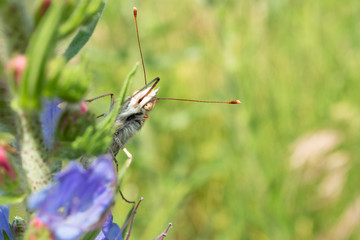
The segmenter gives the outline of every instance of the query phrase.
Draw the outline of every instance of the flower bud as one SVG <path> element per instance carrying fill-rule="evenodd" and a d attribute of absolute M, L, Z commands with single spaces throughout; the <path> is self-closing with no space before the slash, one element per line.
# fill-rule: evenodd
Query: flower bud
<path fill-rule="evenodd" d="M 15 216 L 15 218 L 12 223 L 11 225 L 12 229 L 13 234 L 14 232 L 15 238 L 16 239 L 23 239 L 24 234 L 26 230 L 26 221 L 22 218 L 18 216 Z"/>
<path fill-rule="evenodd" d="M 67 102 L 74 103 L 80 101 L 84 96 L 88 89 L 89 83 L 91 78 L 91 74 L 85 72 L 82 66 L 66 66 L 62 71 L 59 79 L 57 83 L 57 89 L 56 87 L 57 96 L 59 97 Z"/>
<path fill-rule="evenodd" d="M 25 56 L 23 55 L 18 55 L 13 58 L 9 60 L 6 67 L 8 71 L 13 78 L 16 86 L 19 86 L 22 75 L 27 66 L 27 60 Z"/>
<path fill-rule="evenodd" d="M 2 146 L 0 146 L 0 182 L 2 182 L 2 179 L 3 171 L 5 171 L 5 174 L 11 178 L 11 180 L 13 180 L 17 177 L 16 176 L 15 172 L 13 168 L 9 162 L 5 148 Z"/>
<path fill-rule="evenodd" d="M 56 133 L 60 141 L 73 141 L 78 136 L 83 134 L 83 133 L 89 125 L 95 125 L 95 116 L 91 112 L 87 111 L 87 107 L 84 102 L 81 102 L 77 104 L 67 104 L 59 120 L 57 131 Z"/>

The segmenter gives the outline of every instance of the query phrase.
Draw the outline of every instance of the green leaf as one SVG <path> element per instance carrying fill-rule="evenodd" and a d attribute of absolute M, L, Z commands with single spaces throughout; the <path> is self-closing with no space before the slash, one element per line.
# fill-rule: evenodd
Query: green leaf
<path fill-rule="evenodd" d="M 66 36 L 71 33 L 77 28 L 81 25 L 87 24 L 88 22 L 92 21 L 93 17 L 97 14 L 102 12 L 102 10 L 99 11 L 99 9 L 103 8 L 106 2 L 106 0 L 83 0 L 81 1 L 77 1 L 77 4 L 71 9 L 71 13 L 65 18 L 63 18 L 67 20 L 59 27 L 59 36 L 62 37 Z"/>
<path fill-rule="evenodd" d="M 134 66 L 130 73 L 127 76 L 124 82 L 121 90 L 120 93 L 119 100 L 121 106 L 125 100 L 131 81 L 133 78 L 136 72 L 139 65 L 139 62 L 137 62 Z"/>
<path fill-rule="evenodd" d="M 4 229 L 2 232 L 4 239 L 5 240 L 12 240 L 10 238 L 5 231 Z"/>
<path fill-rule="evenodd" d="M 53 1 L 50 8 L 46 13 L 32 37 L 31 37 L 28 49 L 26 54 L 28 62 L 28 65 L 21 80 L 20 105 L 28 109 L 37 109 L 40 105 L 40 99 L 45 79 L 44 78 L 44 74 L 46 63 L 54 45 L 54 41 L 58 27 L 64 4 L 63 1 Z"/>
<path fill-rule="evenodd" d="M 64 36 L 68 35 L 70 33 L 80 25 L 84 19 L 86 15 L 86 10 L 90 0 L 83 0 L 81 1 L 77 1 L 77 3 L 75 7 L 72 11 L 70 15 L 66 20 L 66 21 L 59 26 L 59 36 L 63 37 Z"/>
<path fill-rule="evenodd" d="M 25 194 L 18 195 L 11 193 L 2 192 L 0 196 L 0 205 L 2 205 L 13 204 L 22 202 L 23 200 L 26 196 Z"/>
<path fill-rule="evenodd" d="M 11 133 L 4 131 L 4 128 L 3 130 L 2 126 L 0 122 L 0 141 L 10 142 L 14 140 L 15 138 Z"/>
<path fill-rule="evenodd" d="M 103 1 L 96 14 L 88 25 L 81 27 L 76 35 L 73 39 L 63 55 L 66 59 L 67 60 L 69 60 L 77 54 L 83 46 L 87 43 L 93 32 L 103 12 L 105 5 Z"/>
<path fill-rule="evenodd" d="M 91 1 L 87 7 L 86 12 L 88 15 L 92 15 L 96 13 L 98 10 L 100 6 L 101 8 L 101 4 L 106 4 L 107 0 L 91 0 Z"/>

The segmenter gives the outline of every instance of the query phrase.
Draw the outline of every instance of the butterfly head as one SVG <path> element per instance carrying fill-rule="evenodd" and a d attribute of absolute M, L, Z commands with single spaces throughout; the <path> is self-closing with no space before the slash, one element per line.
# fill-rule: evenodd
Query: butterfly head
<path fill-rule="evenodd" d="M 155 88 L 149 87 L 142 90 L 139 90 L 135 92 L 134 93 L 130 98 L 128 108 L 132 109 L 132 111 L 136 112 L 140 112 L 141 110 L 142 109 L 146 111 L 151 111 L 155 105 L 155 104 L 157 100 L 156 95 L 159 89 L 159 88 L 153 89 Z"/>
<path fill-rule="evenodd" d="M 129 107 L 136 111 L 140 111 L 142 109 L 148 112 L 152 110 L 156 103 L 157 99 L 156 95 L 159 89 L 160 88 L 155 88 L 160 79 L 159 78 L 155 78 L 154 80 L 141 89 L 133 93 L 133 94 L 130 99 L 128 108 Z"/>
<path fill-rule="evenodd" d="M 154 108 L 155 104 L 158 99 L 156 95 L 159 89 L 160 88 L 155 88 L 160 79 L 156 78 L 144 87 L 141 89 L 135 92 L 125 101 L 117 118 L 116 122 L 117 128 L 122 127 L 126 125 L 131 125 L 138 126 L 137 125 L 141 126 L 148 117 L 148 113 Z"/>

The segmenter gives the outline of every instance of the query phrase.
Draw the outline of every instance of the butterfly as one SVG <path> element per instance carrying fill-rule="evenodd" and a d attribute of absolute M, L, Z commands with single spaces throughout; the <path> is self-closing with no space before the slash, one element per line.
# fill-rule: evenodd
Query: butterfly
<path fill-rule="evenodd" d="M 155 88 L 161 79 L 157 77 L 147 84 L 145 66 L 142 54 L 137 21 L 137 10 L 134 6 L 133 11 L 139 50 L 144 74 L 145 86 L 139 90 L 135 91 L 132 95 L 126 98 L 120 109 L 115 121 L 115 132 L 113 135 L 113 140 L 108 150 L 108 151 L 112 156 L 117 166 L 116 156 L 121 148 L 124 151 L 128 158 L 127 162 L 130 164 L 132 160 L 132 155 L 125 147 L 125 145 L 129 139 L 133 137 L 141 128 L 149 117 L 149 113 L 153 110 L 157 101 L 162 100 L 170 100 L 183 101 L 207 103 L 216 103 L 237 104 L 242 103 L 238 100 L 226 101 L 208 101 L 187 99 L 169 98 L 163 98 L 157 97 L 157 95 L 159 88 Z M 113 98 L 113 94 L 105 94 L 86 101 L 91 101 L 98 98 L 110 95 L 112 106 L 114 102 Z"/>

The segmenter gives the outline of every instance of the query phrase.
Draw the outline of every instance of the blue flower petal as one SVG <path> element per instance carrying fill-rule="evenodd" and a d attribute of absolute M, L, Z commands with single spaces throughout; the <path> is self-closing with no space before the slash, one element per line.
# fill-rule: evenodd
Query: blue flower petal
<path fill-rule="evenodd" d="M 65 170 L 55 176 L 55 183 L 46 188 L 41 192 L 32 195 L 29 199 L 28 207 L 37 208 L 36 217 L 46 224 L 54 234 L 57 239 L 77 239 L 84 233 L 91 230 L 97 226 L 98 222 L 110 207 L 112 202 L 116 186 L 116 176 L 111 157 L 107 155 L 97 158 L 90 168 L 86 170 L 79 164 L 75 162 L 70 163 Z"/>
<path fill-rule="evenodd" d="M 115 223 L 113 223 L 113 215 L 110 213 L 106 219 L 106 220 L 102 228 L 102 230 L 98 235 L 95 240 L 122 240 L 122 232 L 119 226 Z"/>
<path fill-rule="evenodd" d="M 48 193 L 48 188 L 47 188 L 42 191 L 38 192 L 37 192 L 31 195 L 28 199 L 28 205 L 29 209 L 37 209 L 46 198 Z"/>
<path fill-rule="evenodd" d="M 0 205 L 0 240 L 4 240 L 3 232 L 7 232 L 6 233 L 11 240 L 13 240 L 14 239 L 11 232 L 9 225 L 9 206 L 4 205 Z"/>
<path fill-rule="evenodd" d="M 62 101 L 61 100 L 57 98 L 52 98 L 54 99 L 43 99 L 43 108 L 41 112 L 40 117 L 42 128 L 43 135 L 45 146 L 47 149 L 51 149 L 53 145 L 54 141 L 55 133 L 60 116 L 63 111 L 59 106 L 59 105 Z"/>
<path fill-rule="evenodd" d="M 81 237 L 82 231 L 78 227 L 70 226 L 58 226 L 60 227 L 56 228 L 54 234 L 57 240 L 62 240 L 77 239 L 80 235 Z"/>
<path fill-rule="evenodd" d="M 109 232 L 107 238 L 110 240 L 114 239 L 115 240 L 120 240 L 124 239 L 122 237 L 122 232 L 120 228 L 117 224 L 113 223 L 112 222 L 111 229 L 110 227 Z"/>

